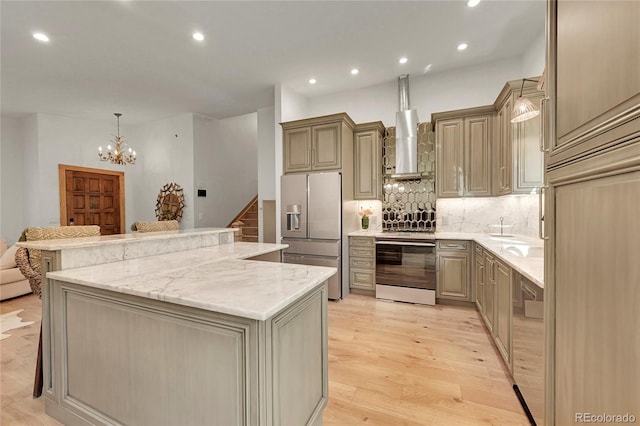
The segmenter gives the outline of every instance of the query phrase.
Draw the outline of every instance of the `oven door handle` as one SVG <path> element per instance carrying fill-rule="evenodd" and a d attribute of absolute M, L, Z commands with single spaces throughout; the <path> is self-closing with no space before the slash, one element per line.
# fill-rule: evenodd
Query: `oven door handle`
<path fill-rule="evenodd" d="M 388 245 L 409 246 L 430 247 L 435 247 L 435 243 L 430 243 L 410 242 L 388 241 L 376 241 L 375 245 Z"/>

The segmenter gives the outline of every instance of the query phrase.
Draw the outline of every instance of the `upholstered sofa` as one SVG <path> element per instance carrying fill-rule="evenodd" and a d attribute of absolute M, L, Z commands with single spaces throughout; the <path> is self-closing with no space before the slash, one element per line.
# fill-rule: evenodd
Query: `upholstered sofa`
<path fill-rule="evenodd" d="M 15 262 L 15 255 L 18 248 L 15 245 L 7 249 L 6 241 L 1 239 L 0 244 L 0 300 L 4 300 L 22 295 L 31 293 L 31 289 L 28 280 L 20 271 Z"/>

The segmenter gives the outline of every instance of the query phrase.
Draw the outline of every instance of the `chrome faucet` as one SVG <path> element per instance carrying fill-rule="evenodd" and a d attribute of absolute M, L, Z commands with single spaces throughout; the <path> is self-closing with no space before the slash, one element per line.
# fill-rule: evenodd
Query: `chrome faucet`
<path fill-rule="evenodd" d="M 503 236 L 503 226 L 504 218 L 502 217 L 500 217 L 500 235 Z"/>

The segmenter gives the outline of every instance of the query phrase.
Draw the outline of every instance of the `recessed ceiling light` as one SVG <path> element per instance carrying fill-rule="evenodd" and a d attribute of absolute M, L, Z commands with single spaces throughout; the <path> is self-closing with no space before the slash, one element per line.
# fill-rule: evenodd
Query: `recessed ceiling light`
<path fill-rule="evenodd" d="M 310 80 L 309 78 L 309 84 L 313 84 L 312 85 L 317 83 L 317 80 L 315 78 L 311 78 Z"/>
<path fill-rule="evenodd" d="M 46 35 L 42 33 L 34 33 L 33 36 L 36 39 L 43 42 L 49 42 L 49 37 Z"/>
<path fill-rule="evenodd" d="M 359 70 L 357 68 L 353 68 L 351 71 L 352 76 L 353 75 L 355 75 L 359 74 Z"/>
<path fill-rule="evenodd" d="M 408 62 L 408 58 L 406 57 L 401 57 L 399 60 L 400 65 L 401 64 L 404 64 Z"/>
<path fill-rule="evenodd" d="M 465 50 L 468 46 L 468 44 L 466 43 L 462 43 L 457 46 L 457 48 L 460 52 L 461 51 Z"/>
<path fill-rule="evenodd" d="M 192 36 L 194 40 L 199 41 L 203 41 L 205 37 L 204 36 L 202 33 L 198 32 L 194 32 Z"/>
<path fill-rule="evenodd" d="M 468 0 L 467 2 L 467 6 L 469 7 L 473 7 L 477 6 L 480 2 L 482 0 Z"/>
<path fill-rule="evenodd" d="M 427 64 L 429 65 L 425 66 L 424 71 L 424 73 L 426 73 L 430 71 L 432 67 L 432 64 Z"/>

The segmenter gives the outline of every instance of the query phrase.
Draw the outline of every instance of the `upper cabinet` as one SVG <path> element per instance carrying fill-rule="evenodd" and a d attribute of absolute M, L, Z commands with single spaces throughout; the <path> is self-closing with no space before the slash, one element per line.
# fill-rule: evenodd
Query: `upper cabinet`
<path fill-rule="evenodd" d="M 546 144 L 550 151 L 549 164 L 556 164 L 572 159 L 586 156 L 606 147 L 624 143 L 636 132 L 640 117 L 640 1 L 599 2 L 583 2 L 559 1 L 550 4 L 556 9 L 551 17 L 549 38 L 548 87 L 550 93 L 555 93 L 555 138 L 550 137 Z"/>
<path fill-rule="evenodd" d="M 540 148 L 541 128 L 541 116 L 519 123 L 511 123 L 513 107 L 520 94 L 521 87 L 523 96 L 532 101 L 534 105 L 539 106 L 544 96 L 544 92 L 537 90 L 537 81 L 526 81 L 522 87 L 522 79 L 507 82 L 494 103 L 497 113 L 494 164 L 494 195 L 504 195 L 514 193 L 529 193 L 543 185 L 544 156 Z"/>
<path fill-rule="evenodd" d="M 354 123 L 346 113 L 332 115 L 283 123 L 283 163 L 284 173 L 336 170 L 342 170 L 344 160 L 350 162 L 352 153 L 352 143 Z"/>
<path fill-rule="evenodd" d="M 477 196 L 487 196 L 492 195 L 491 186 L 491 149 L 493 130 L 494 113 L 493 106 L 483 107 L 432 114 L 432 120 L 435 124 L 436 138 L 436 185 L 437 197 L 443 198 L 452 197 Z"/>
<path fill-rule="evenodd" d="M 512 107 L 513 103 L 509 92 L 506 97 L 504 103 L 497 108 L 497 123 L 495 143 L 494 168 L 495 195 L 503 195 L 512 193 L 512 166 L 513 162 L 512 153 L 512 125 L 511 121 Z"/>
<path fill-rule="evenodd" d="M 382 141 L 385 129 L 382 122 L 372 122 L 355 125 L 354 134 L 354 199 L 358 200 L 365 199 L 382 199 Z"/>

